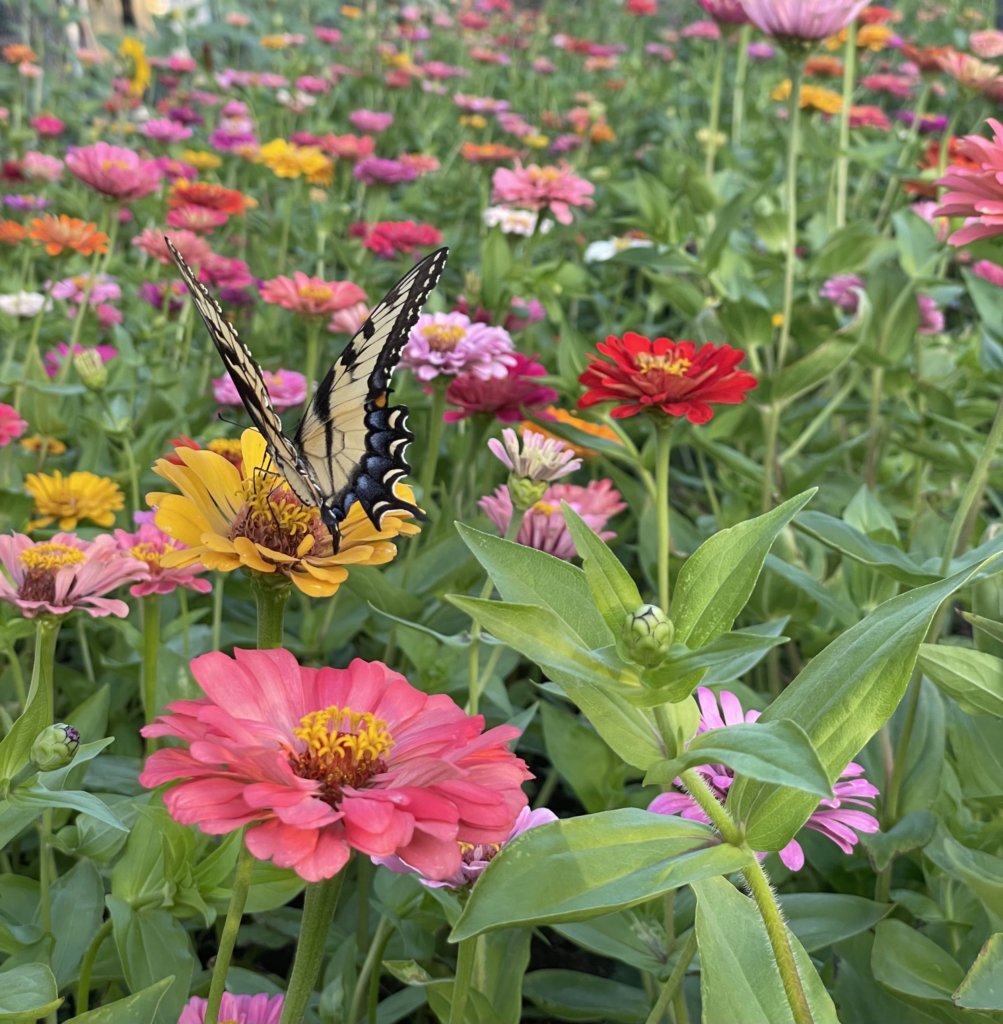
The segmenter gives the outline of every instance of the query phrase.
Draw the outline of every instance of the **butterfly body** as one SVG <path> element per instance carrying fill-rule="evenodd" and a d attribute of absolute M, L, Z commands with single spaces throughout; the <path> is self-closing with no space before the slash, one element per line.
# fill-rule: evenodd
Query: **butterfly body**
<path fill-rule="evenodd" d="M 338 550 L 341 524 L 356 501 L 378 531 L 385 514 L 399 510 L 422 518 L 420 508 L 396 495 L 395 486 L 409 471 L 405 450 L 415 437 L 406 427 L 408 408 L 389 405 L 391 376 L 411 330 L 444 268 L 448 252 L 444 247 L 420 262 L 389 291 L 345 348 L 318 387 L 292 437 L 286 435 L 266 390 L 259 366 L 219 307 L 167 238 L 169 248 L 254 425 L 264 437 L 272 465 L 300 501 L 317 509 Z"/>

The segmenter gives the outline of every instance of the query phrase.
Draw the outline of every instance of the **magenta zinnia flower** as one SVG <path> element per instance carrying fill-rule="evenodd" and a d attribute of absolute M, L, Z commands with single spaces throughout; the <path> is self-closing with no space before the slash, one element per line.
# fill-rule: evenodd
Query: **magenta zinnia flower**
<path fill-rule="evenodd" d="M 42 614 L 65 614 L 79 609 L 97 618 L 111 614 L 124 619 L 130 610 L 125 602 L 103 596 L 126 583 L 148 579 L 149 571 L 146 564 L 120 552 L 113 538 L 107 534 L 100 535 L 90 543 L 71 533 L 58 533 L 49 541 L 36 542 L 23 534 L 0 535 L 0 562 L 6 575 L 0 577 L 0 599 L 16 605 L 27 619 Z"/>
<path fill-rule="evenodd" d="M 159 188 L 161 172 L 155 161 L 142 159 L 135 151 L 103 142 L 98 142 L 89 146 L 71 148 L 66 155 L 66 164 L 70 171 L 85 184 L 104 195 L 121 202 L 129 202 L 146 196 Z"/>
<path fill-rule="evenodd" d="M 579 206 L 589 208 L 595 206 L 591 196 L 594 191 L 592 183 L 574 174 L 567 162 L 562 161 L 559 166 L 542 167 L 533 163 L 525 168 L 518 159 L 515 169 L 497 168 L 492 177 L 492 201 L 515 205 L 535 210 L 549 209 L 561 224 L 572 224 L 571 206 Z"/>
<path fill-rule="evenodd" d="M 571 560 L 577 553 L 559 503 L 565 500 L 603 541 L 607 541 L 615 537 L 615 532 L 602 529 L 609 519 L 627 507 L 609 479 L 591 481 L 584 487 L 574 484 L 560 483 L 551 485 L 540 500 L 525 513 L 516 538 L 517 543 L 546 552 L 564 560 Z M 513 505 L 507 485 L 502 485 L 495 492 L 480 499 L 479 506 L 503 534 L 507 531 L 513 512 Z"/>
<path fill-rule="evenodd" d="M 398 160 L 370 157 L 358 162 L 353 169 L 353 176 L 367 185 L 384 185 L 405 183 L 415 180 L 418 176 L 418 170 Z"/>
<path fill-rule="evenodd" d="M 212 585 L 209 580 L 199 578 L 199 574 L 205 570 L 201 563 L 181 568 L 164 568 L 161 564 L 162 557 L 172 551 L 184 548 L 183 544 L 174 540 L 152 523 L 143 523 L 134 534 L 120 529 L 115 531 L 115 539 L 120 551 L 147 565 L 150 578 L 139 582 L 130 588 L 130 594 L 135 597 L 142 597 L 152 594 L 170 594 L 179 586 L 197 593 L 205 594 L 211 591 Z"/>
<path fill-rule="evenodd" d="M 193 133 L 192 129 L 169 118 L 150 118 L 143 126 L 141 130 L 143 135 L 153 140 L 167 144 L 176 143 L 191 137 Z"/>
<path fill-rule="evenodd" d="M 23 420 L 15 408 L 5 403 L 0 403 L 0 447 L 8 445 L 15 439 L 21 437 L 28 427 L 27 421 Z"/>
<path fill-rule="evenodd" d="M 781 41 L 789 39 L 810 41 L 823 39 L 839 32 L 857 17 L 861 10 L 867 6 L 868 0 L 740 0 L 749 20 L 765 34 L 775 37 Z"/>
<path fill-rule="evenodd" d="M 978 169 L 954 165 L 948 167 L 947 172 L 936 184 L 949 189 L 941 198 L 942 205 L 936 210 L 936 215 L 947 217 L 961 216 L 968 219 L 966 225 L 952 234 L 948 240 L 951 245 L 959 246 L 974 241 L 1003 234 L 1003 124 L 990 117 L 987 121 L 995 134 L 991 141 L 976 135 L 966 136 L 957 142 L 958 154 L 977 165 Z"/>
<path fill-rule="evenodd" d="M 874 808 L 870 800 L 879 794 L 878 789 L 862 777 L 864 769 L 851 761 L 833 787 L 835 798 L 822 800 L 804 826 L 819 832 L 831 839 L 846 854 L 851 853 L 858 840 L 857 832 L 873 833 L 879 831 L 879 822 L 870 812 Z M 740 701 L 732 692 L 721 690 L 717 697 L 708 687 L 698 687 L 696 693 L 702 713 L 698 733 L 710 730 L 758 720 L 760 712 L 752 710 L 743 714 Z M 649 811 L 665 814 L 678 814 L 684 818 L 709 823 L 709 819 L 693 798 L 684 792 L 666 792 L 655 798 L 648 807 Z M 734 778 L 734 770 L 719 764 L 695 767 L 722 805 Z M 804 852 L 796 839 L 792 839 L 779 853 L 781 861 L 794 872 L 804 865 Z M 673 784 L 681 788 L 682 782 L 677 778 Z M 867 811 L 854 810 L 853 806 L 864 807 Z"/>
<path fill-rule="evenodd" d="M 301 405 L 306 400 L 306 377 L 297 371 L 281 369 L 274 373 L 264 369 L 262 373 L 271 401 L 278 411 Z M 232 378 L 227 372 L 223 377 L 212 380 L 214 397 L 219 405 L 239 407 L 243 404 Z"/>
<path fill-rule="evenodd" d="M 511 423 L 523 418 L 523 409 L 537 409 L 556 402 L 559 396 L 554 389 L 536 383 L 535 378 L 548 375 L 546 369 L 532 357 L 516 352 L 515 361 L 504 377 L 483 380 L 474 373 L 464 373 L 454 378 L 449 384 L 446 395 L 447 402 L 461 408 L 445 412 L 444 419 L 448 422 L 454 422 L 479 413 L 492 415 L 502 423 Z"/>
<path fill-rule="evenodd" d="M 726 24 L 746 24 L 749 20 L 740 0 L 700 0 L 700 4 L 707 13 L 719 23 Z"/>
<path fill-rule="evenodd" d="M 455 313 L 422 314 L 410 332 L 409 340 L 402 353 L 402 364 L 408 367 L 419 381 L 428 382 L 441 374 L 452 375 L 470 373 L 482 380 L 505 377 L 517 362 L 511 337 L 503 327 L 494 327 L 481 323 L 472 323 L 467 315 Z"/>
<path fill-rule="evenodd" d="M 301 667 L 288 650 L 236 650 L 233 659 L 217 651 L 194 659 L 190 666 L 206 697 L 169 704 L 170 713 L 142 731 L 146 736 L 176 736 L 190 743 L 189 748 L 162 749 L 151 755 L 139 780 L 148 788 L 178 781 L 162 798 L 173 818 L 183 824 L 196 824 L 208 834 L 224 834 L 248 825 L 244 840 L 253 856 L 292 869 L 309 882 L 332 877 L 347 864 L 352 847 L 374 858 L 396 855 L 430 879 L 449 879 L 462 867 L 459 843 L 483 844 L 504 842 L 526 800 L 520 784 L 533 776 L 506 745 L 520 733 L 509 725 L 483 732 L 483 716 L 467 716 L 446 694 L 426 695 L 381 663 L 355 660 L 345 669 Z"/>
<path fill-rule="evenodd" d="M 273 996 L 263 993 L 252 995 L 236 995 L 224 991 L 217 1019 L 235 1024 L 279 1024 L 285 996 L 280 993 Z M 193 996 L 185 1005 L 178 1019 L 178 1024 L 204 1024 L 207 1007 L 207 999 Z"/>
<path fill-rule="evenodd" d="M 829 300 L 845 312 L 855 313 L 859 305 L 859 292 L 865 289 L 865 282 L 861 277 L 855 274 L 848 274 L 844 275 L 837 275 L 826 280 L 818 293 L 821 298 Z"/>

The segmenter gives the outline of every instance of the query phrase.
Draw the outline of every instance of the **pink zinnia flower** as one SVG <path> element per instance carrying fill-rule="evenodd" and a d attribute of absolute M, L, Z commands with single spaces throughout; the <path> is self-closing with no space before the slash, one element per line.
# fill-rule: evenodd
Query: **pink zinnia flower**
<path fill-rule="evenodd" d="M 146 564 L 121 553 L 110 535 L 102 534 L 90 543 L 71 533 L 58 533 L 51 540 L 36 542 L 23 534 L 0 535 L 0 562 L 6 575 L 0 577 L 0 599 L 16 605 L 27 619 L 42 614 L 64 614 L 79 609 L 97 618 L 113 614 L 124 619 L 130 610 L 125 602 L 103 596 L 125 583 L 147 579 L 149 574 Z"/>
<path fill-rule="evenodd" d="M 749 20 L 765 34 L 779 39 L 820 40 L 837 33 L 854 20 L 863 8 L 867 6 L 868 0 L 740 0 Z"/>
<path fill-rule="evenodd" d="M 398 160 L 370 157 L 357 162 L 353 169 L 353 176 L 367 185 L 395 184 L 409 182 L 418 178 L 418 170 Z"/>
<path fill-rule="evenodd" d="M 918 294 L 917 299 L 920 315 L 920 323 L 917 332 L 922 335 L 935 335 L 943 332 L 945 324 L 944 312 L 939 309 L 934 298 L 928 295 Z"/>
<path fill-rule="evenodd" d="M 746 24 L 749 20 L 740 0 L 700 0 L 701 7 L 717 22 L 724 24 Z"/>
<path fill-rule="evenodd" d="M 280 993 L 273 996 L 263 993 L 252 995 L 235 995 L 224 991 L 217 1019 L 235 1024 L 279 1024 L 285 996 Z M 178 1024 L 204 1024 L 207 1007 L 207 1000 L 199 997 L 192 997 L 185 1005 L 178 1019 Z"/>
<path fill-rule="evenodd" d="M 1003 267 L 988 260 L 981 260 L 974 263 L 971 268 L 974 274 L 998 286 L 1003 287 Z"/>
<path fill-rule="evenodd" d="M 363 289 L 351 282 L 339 281 L 326 282 L 320 278 L 311 277 L 297 270 L 292 278 L 281 276 L 265 282 L 261 289 L 261 298 L 267 303 L 279 305 L 303 316 L 327 316 L 366 300 L 367 296 Z"/>
<path fill-rule="evenodd" d="M 534 164 L 524 167 L 518 159 L 515 169 L 497 168 L 492 177 L 492 202 L 500 202 L 540 210 L 549 209 L 561 224 L 572 224 L 571 206 L 593 207 L 595 202 L 590 198 L 594 190 L 592 183 L 575 175 L 567 163 L 563 162 L 557 167 L 544 167 Z"/>
<path fill-rule="evenodd" d="M 198 177 L 198 169 L 184 161 L 165 155 L 156 158 L 155 162 L 170 184 L 181 179 L 192 181 Z"/>
<path fill-rule="evenodd" d="M 143 159 L 132 150 L 102 142 L 98 142 L 89 146 L 71 148 L 66 155 L 66 164 L 70 171 L 85 184 L 104 195 L 121 202 L 129 202 L 143 197 L 157 190 L 160 185 L 161 171 L 154 161 Z"/>
<path fill-rule="evenodd" d="M 35 130 L 40 135 L 44 137 L 55 137 L 62 133 L 66 127 L 64 122 L 57 117 L 47 114 L 43 114 L 30 119 L 29 123 Z"/>
<path fill-rule="evenodd" d="M 599 481 L 591 481 L 584 487 L 573 484 L 559 483 L 551 485 L 540 500 L 525 513 L 516 538 L 517 543 L 546 552 L 564 560 L 571 560 L 577 553 L 559 503 L 565 500 L 603 541 L 615 538 L 615 532 L 602 529 L 609 519 L 627 507 L 609 479 Z M 503 534 L 507 531 L 513 512 L 512 500 L 507 485 L 503 485 L 479 500 L 479 506 Z"/>
<path fill-rule="evenodd" d="M 170 235 L 171 241 L 188 265 L 196 268 L 212 255 L 210 244 L 189 229 L 173 230 Z M 167 248 L 163 231 L 146 228 L 141 234 L 132 239 L 132 244 L 163 264 L 173 266 L 173 257 Z"/>
<path fill-rule="evenodd" d="M 341 41 L 342 34 L 339 29 L 321 26 L 316 26 L 314 30 L 315 37 L 321 42 L 329 44 L 335 44 Z"/>
<path fill-rule="evenodd" d="M 393 115 L 389 113 L 372 111 L 367 109 L 361 109 L 349 114 L 349 120 L 354 127 L 360 131 L 367 133 L 379 134 L 391 126 L 394 120 Z"/>
<path fill-rule="evenodd" d="M 554 389 L 538 384 L 535 379 L 547 375 L 546 369 L 532 357 L 516 352 L 515 361 L 504 377 L 484 380 L 473 373 L 464 373 L 454 378 L 447 387 L 446 402 L 461 408 L 445 412 L 444 421 L 455 422 L 476 414 L 492 415 L 501 423 L 511 423 L 523 418 L 523 410 L 542 408 L 557 401 L 559 396 Z"/>
<path fill-rule="evenodd" d="M 418 224 L 413 221 L 388 222 L 369 223 L 359 222 L 351 226 L 349 232 L 352 237 L 359 237 L 363 239 L 363 246 L 373 251 L 379 258 L 392 259 L 398 253 L 411 254 L 415 249 L 432 247 L 441 244 L 442 234 L 431 224 Z"/>
<path fill-rule="evenodd" d="M 351 161 L 356 161 L 364 159 L 372 155 L 375 149 L 375 139 L 371 136 L 366 135 L 358 136 L 350 134 L 340 136 L 329 134 L 320 138 L 318 145 L 326 152 L 340 159 Z"/>
<path fill-rule="evenodd" d="M 5 403 L 0 403 L 0 447 L 7 446 L 13 440 L 20 437 L 28 427 L 27 421 L 23 420 L 15 408 Z"/>
<path fill-rule="evenodd" d="M 402 363 L 410 369 L 418 380 L 427 382 L 442 374 L 454 376 L 469 372 L 482 380 L 505 377 L 517 362 L 511 337 L 503 327 L 494 327 L 481 323 L 472 323 L 467 315 L 455 313 L 422 314 L 410 332 L 409 340 L 402 353 Z"/>
<path fill-rule="evenodd" d="M 406 153 L 400 155 L 398 159 L 401 163 L 415 171 L 418 176 L 423 176 L 426 174 L 434 172 L 440 169 L 440 162 L 437 157 L 430 155 L 418 153 Z"/>
<path fill-rule="evenodd" d="M 804 825 L 830 838 L 845 854 L 850 854 L 858 841 L 857 832 L 873 833 L 879 831 L 879 822 L 869 811 L 873 810 L 871 799 L 879 794 L 878 789 L 862 777 L 864 769 L 851 761 L 833 787 L 835 798 L 822 800 Z M 758 720 L 760 712 L 752 710 L 744 714 L 738 698 L 730 691 L 721 691 L 717 698 L 710 688 L 698 687 L 696 693 L 702 713 L 698 733 L 710 730 Z M 691 795 L 681 792 L 666 792 L 655 798 L 647 809 L 655 813 L 676 815 L 709 824 L 709 820 Z M 718 800 L 723 804 L 734 777 L 733 769 L 723 765 L 707 765 L 694 768 L 702 776 Z M 800 870 L 804 863 L 803 849 L 793 838 L 779 853 L 780 859 L 792 871 Z M 865 807 L 867 811 L 853 810 L 853 806 Z M 682 782 L 676 778 L 673 783 L 681 788 Z"/>
<path fill-rule="evenodd" d="M 850 108 L 850 128 L 871 127 L 884 131 L 890 131 L 890 123 L 888 117 L 880 107 L 869 105 L 855 105 Z"/>
<path fill-rule="evenodd" d="M 211 253 L 210 256 L 203 260 L 199 272 L 199 280 L 216 288 L 244 288 L 255 280 L 247 263 L 235 257 L 227 257 Z"/>
<path fill-rule="evenodd" d="M 913 93 L 914 84 L 911 79 L 900 75 L 881 73 L 864 76 L 860 81 L 864 88 L 903 99 L 911 97 Z"/>
<path fill-rule="evenodd" d="M 969 44 L 972 50 L 978 57 L 992 59 L 1003 55 L 1003 31 L 996 29 L 988 29 L 971 33 L 969 40 Z"/>
<path fill-rule="evenodd" d="M 44 361 L 46 373 L 51 378 L 56 376 L 62 362 L 67 356 L 69 352 L 69 346 L 61 341 L 56 347 L 56 351 L 50 351 L 46 353 Z M 118 355 L 117 349 L 109 345 L 98 345 L 93 347 L 101 359 L 102 363 L 106 363 Z M 74 347 L 74 355 L 84 352 L 86 347 L 78 343 Z"/>
<path fill-rule="evenodd" d="M 115 539 L 120 551 L 147 565 L 150 577 L 130 587 L 130 594 L 136 598 L 154 594 L 170 594 L 179 586 L 203 594 L 210 592 L 213 586 L 209 580 L 198 578 L 198 574 L 205 571 L 201 563 L 182 568 L 162 568 L 161 558 L 170 552 L 187 546 L 174 540 L 152 523 L 143 523 L 137 532 L 132 533 L 119 529 L 115 531 Z"/>
<path fill-rule="evenodd" d="M 426 695 L 381 663 L 355 660 L 345 669 L 301 667 L 287 650 L 236 650 L 233 659 L 217 651 L 194 659 L 190 668 L 207 697 L 174 702 L 163 717 L 142 731 L 148 736 L 176 735 L 191 746 L 159 750 L 149 757 L 139 781 L 149 787 L 180 781 L 163 795 L 168 811 L 181 824 L 196 824 L 208 834 L 224 834 L 248 825 L 244 840 L 253 856 L 292 869 L 309 882 L 332 877 L 347 864 L 352 847 L 372 857 L 398 856 L 430 879 L 450 879 L 463 864 L 458 842 L 474 844 L 504 842 L 526 800 L 520 784 L 533 776 L 506 745 L 520 733 L 509 725 L 483 732 L 484 718 L 467 715 L 445 694 Z"/>
<path fill-rule="evenodd" d="M 820 297 L 830 301 L 846 312 L 855 313 L 859 305 L 859 295 L 856 291 L 865 289 L 865 281 L 856 274 L 848 274 L 835 276 L 825 281 L 819 292 Z"/>
<path fill-rule="evenodd" d="M 959 246 L 974 241 L 1003 234 L 1003 125 L 991 117 L 987 122 L 993 130 L 994 136 L 991 141 L 976 135 L 966 136 L 957 142 L 958 154 L 975 164 L 978 169 L 954 165 L 948 167 L 947 172 L 936 184 L 949 189 L 941 198 L 942 205 L 936 210 L 936 215 L 947 217 L 963 216 L 969 219 L 966 225 L 952 234 L 948 240 L 951 245 Z"/>
<path fill-rule="evenodd" d="M 23 175 L 30 180 L 52 182 L 57 181 L 62 175 L 64 164 L 58 157 L 52 156 L 33 150 L 27 150 L 20 162 L 20 169 Z"/>
<path fill-rule="evenodd" d="M 228 214 L 222 211 L 198 205 L 183 203 L 169 210 L 166 217 L 166 224 L 170 227 L 200 233 L 209 233 L 227 222 Z"/>
<path fill-rule="evenodd" d="M 331 84 L 330 80 L 319 76 L 309 75 L 305 75 L 296 79 L 295 85 L 297 89 L 309 94 L 322 94 L 327 92 L 331 89 Z"/>
<path fill-rule="evenodd" d="M 278 411 L 301 405 L 306 399 L 306 377 L 297 371 L 281 369 L 274 373 L 268 370 L 262 370 L 262 375 L 273 404 Z M 219 405 L 240 407 L 243 403 L 232 379 L 227 372 L 223 377 L 212 380 L 214 398 Z"/>
<path fill-rule="evenodd" d="M 574 451 L 561 440 L 527 429 L 522 430 L 521 444 L 514 430 L 506 427 L 502 432 L 502 440 L 492 438 L 488 440 L 488 448 L 508 469 L 512 475 L 538 483 L 543 482 L 551 483 L 579 469 L 582 464 L 582 458 L 574 458 Z"/>
<path fill-rule="evenodd" d="M 369 308 L 367 303 L 361 301 L 335 313 L 326 328 L 333 333 L 345 333 L 353 335 L 359 331 L 369 314 Z"/>
<path fill-rule="evenodd" d="M 699 21 L 690 24 L 684 27 L 681 32 L 682 38 L 696 38 L 710 40 L 718 40 L 721 36 L 721 31 L 716 21 Z"/>
<path fill-rule="evenodd" d="M 143 135 L 153 140 L 167 144 L 176 143 L 191 137 L 193 133 L 192 129 L 169 118 L 152 118 L 143 125 L 141 130 Z"/>
<path fill-rule="evenodd" d="M 58 300 L 68 301 L 77 304 L 81 304 L 88 285 L 90 274 L 83 274 L 66 278 L 55 283 L 51 290 L 51 297 Z M 91 288 L 90 303 L 101 303 L 121 299 L 121 289 L 117 282 L 107 274 L 100 274 L 97 278 Z"/>

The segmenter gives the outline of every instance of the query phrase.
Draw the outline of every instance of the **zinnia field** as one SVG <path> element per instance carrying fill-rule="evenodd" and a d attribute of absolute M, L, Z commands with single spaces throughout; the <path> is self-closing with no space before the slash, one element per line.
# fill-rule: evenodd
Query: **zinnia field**
<path fill-rule="evenodd" d="M 822 0 L 422 0 L 406 4 L 212 0 L 157 19 L 151 33 L 96 36 L 85 4 L 9 7 L 0 58 L 0 1021 L 90 1024 L 516 1024 L 522 1020 L 674 1024 L 1003 1024 L 1003 36 L 989 2 Z"/>

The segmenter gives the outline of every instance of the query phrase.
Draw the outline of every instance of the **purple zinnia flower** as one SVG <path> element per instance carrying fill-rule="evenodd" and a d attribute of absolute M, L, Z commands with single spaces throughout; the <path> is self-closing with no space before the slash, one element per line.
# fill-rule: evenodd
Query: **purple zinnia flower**
<path fill-rule="evenodd" d="M 771 59 L 775 56 L 776 50 L 769 44 L 761 41 L 757 41 L 749 44 L 747 48 L 747 53 L 750 59 L 757 60 L 767 60 Z"/>
<path fill-rule="evenodd" d="M 874 807 L 869 801 L 879 794 L 879 790 L 862 777 L 864 769 L 851 761 L 833 787 L 834 798 L 822 800 L 803 826 L 821 833 L 834 842 L 846 854 L 851 853 L 859 838 L 857 832 L 873 833 L 879 831 L 879 822 L 870 812 Z M 698 687 L 696 692 L 701 711 L 698 733 L 757 720 L 761 714 L 754 710 L 744 713 L 739 698 L 729 691 L 721 691 L 717 697 L 708 687 Z M 676 814 L 688 819 L 709 823 L 709 819 L 694 799 L 684 792 L 666 792 L 655 798 L 647 809 L 655 813 Z M 722 805 L 734 778 L 734 771 L 725 765 L 716 764 L 695 767 Z M 781 861 L 792 871 L 800 870 L 804 863 L 804 853 L 796 839 L 792 839 L 779 853 Z M 849 805 L 867 808 L 867 811 L 855 810 Z M 674 784 L 681 788 L 681 780 L 675 779 Z"/>
<path fill-rule="evenodd" d="M 481 380 L 506 377 L 516 362 L 513 342 L 508 332 L 502 327 L 471 321 L 467 314 L 455 313 L 422 314 L 410 332 L 409 340 L 402 353 L 402 361 L 420 381 L 427 382 L 442 374 L 452 376 L 469 372 Z"/>
<path fill-rule="evenodd" d="M 948 121 L 947 115 L 941 114 L 924 114 L 920 119 L 919 133 L 924 134 L 934 134 L 941 135 L 947 127 Z M 909 109 L 896 111 L 895 118 L 908 127 L 912 126 L 915 119 L 915 112 Z"/>
<path fill-rule="evenodd" d="M 24 194 L 3 195 L 3 203 L 7 206 L 20 211 L 27 211 L 43 209 L 51 205 L 51 201 L 43 197 L 39 196 Z"/>
<path fill-rule="evenodd" d="M 836 275 L 825 282 L 819 292 L 821 298 L 829 300 L 847 313 L 856 313 L 859 303 L 859 296 L 856 289 L 865 289 L 865 283 L 862 278 L 855 274 Z"/>
<path fill-rule="evenodd" d="M 353 169 L 353 176 L 367 185 L 387 185 L 410 182 L 418 177 L 417 169 L 398 160 L 375 157 L 369 157 L 358 162 Z"/>

